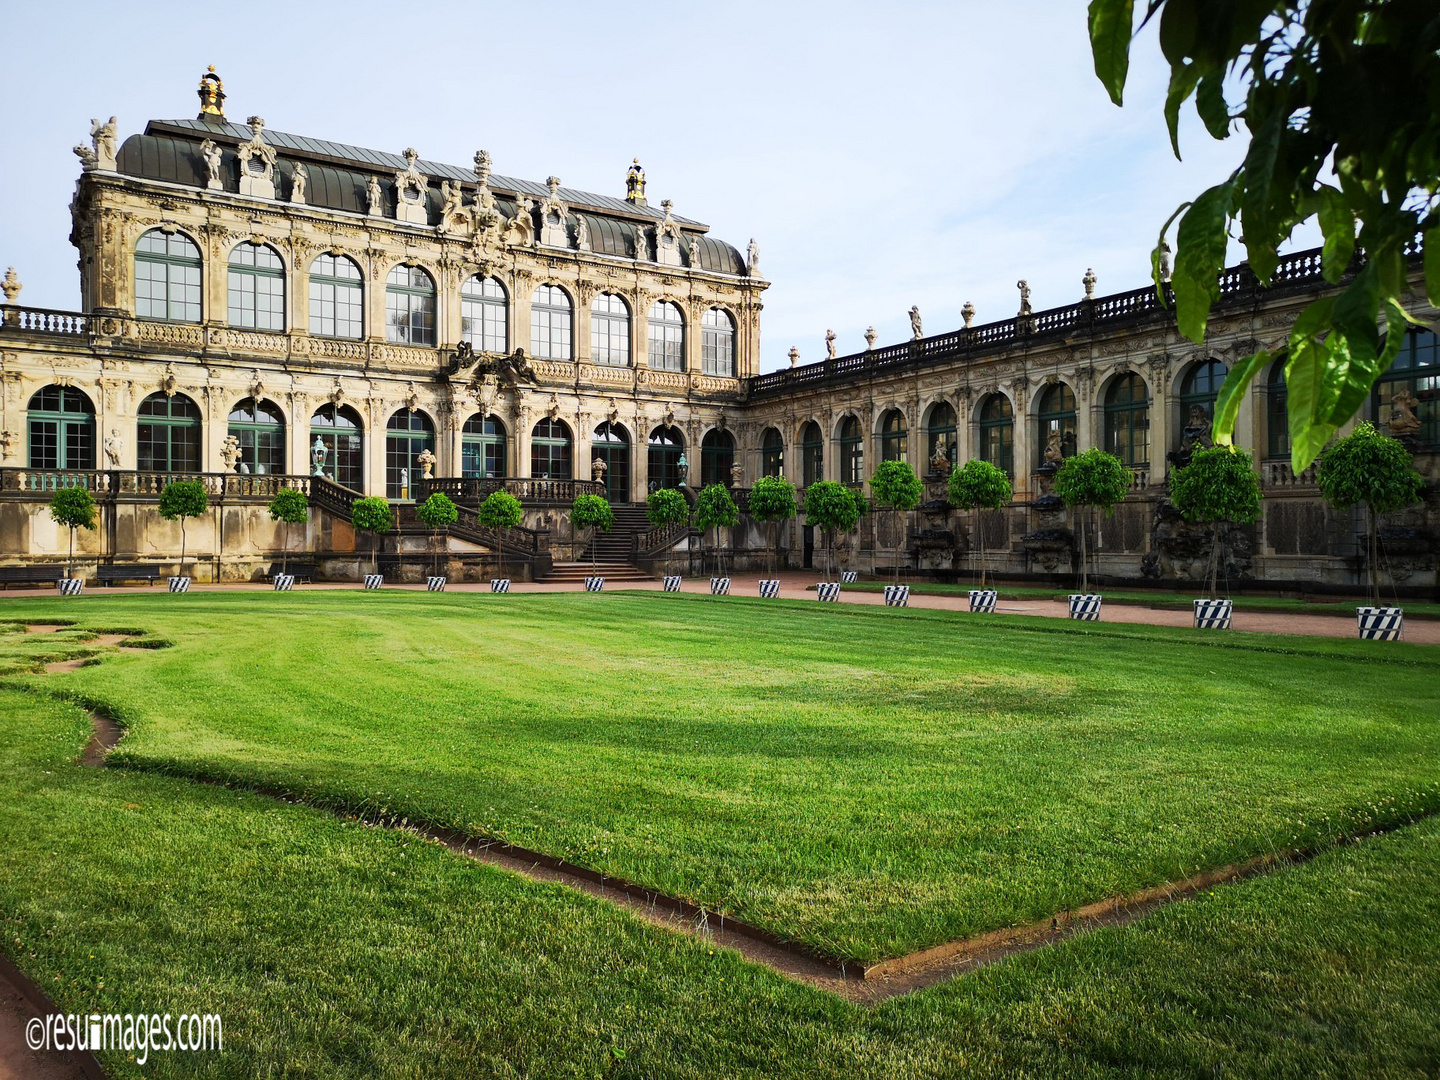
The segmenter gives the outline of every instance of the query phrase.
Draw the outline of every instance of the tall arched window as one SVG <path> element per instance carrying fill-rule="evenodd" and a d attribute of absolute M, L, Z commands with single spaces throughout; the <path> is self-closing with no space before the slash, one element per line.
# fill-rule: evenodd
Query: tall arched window
<path fill-rule="evenodd" d="M 598 458 L 607 465 L 601 480 L 606 488 L 606 498 L 612 503 L 629 502 L 630 472 L 630 441 L 627 432 L 622 426 L 606 421 L 596 427 L 592 436 L 592 460 Z"/>
<path fill-rule="evenodd" d="M 714 483 L 729 486 L 732 480 L 731 471 L 735 461 L 735 441 L 729 432 L 716 429 L 707 433 L 702 440 L 701 471 L 702 487 Z"/>
<path fill-rule="evenodd" d="M 1009 399 L 999 392 L 988 396 L 981 406 L 979 414 L 979 441 L 981 458 L 1007 473 L 1013 475 L 1013 412 Z"/>
<path fill-rule="evenodd" d="M 471 416 L 462 427 L 462 477 L 503 478 L 506 474 L 506 430 L 501 420 L 493 415 L 482 416 L 478 413 Z"/>
<path fill-rule="evenodd" d="M 436 292 L 433 280 L 423 268 L 413 266 L 397 265 L 388 273 L 386 289 L 386 324 L 388 341 L 419 346 L 434 346 L 436 342 Z"/>
<path fill-rule="evenodd" d="M 802 486 L 807 487 L 814 483 L 824 479 L 823 465 L 824 453 L 824 445 L 822 433 L 818 423 L 811 421 L 802 426 L 800 437 Z"/>
<path fill-rule="evenodd" d="M 562 421 L 544 418 L 535 425 L 532 433 L 531 476 L 538 479 L 572 479 L 571 435 L 568 426 Z"/>
<path fill-rule="evenodd" d="M 363 425 L 358 413 L 348 407 L 329 404 L 317 410 L 311 419 L 309 459 L 310 470 L 313 475 L 323 476 L 348 489 L 359 492 L 364 490 Z"/>
<path fill-rule="evenodd" d="M 195 403 L 183 394 L 170 396 L 157 392 L 145 398 L 138 411 L 137 434 L 137 469 L 141 471 L 174 472 L 198 472 L 201 466 L 201 413 Z"/>
<path fill-rule="evenodd" d="M 1147 466 L 1149 459 L 1148 391 L 1145 383 L 1138 374 L 1130 373 L 1114 379 L 1107 392 L 1105 402 L 1105 449 L 1130 466 Z"/>
<path fill-rule="evenodd" d="M 237 437 L 242 455 L 237 462 L 236 472 L 257 474 L 276 473 L 282 474 L 287 471 L 285 456 L 285 421 L 280 409 L 272 403 L 246 398 L 236 404 L 228 418 L 228 434 Z"/>
<path fill-rule="evenodd" d="M 553 285 L 541 285 L 534 291 L 531 310 L 531 351 L 535 358 L 569 362 L 572 358 L 572 318 L 573 310 L 569 296 L 563 289 Z"/>
<path fill-rule="evenodd" d="M 508 323 L 507 294 L 499 281 L 491 277 L 482 278 L 477 275 L 467 279 L 461 286 L 461 314 L 462 322 L 461 339 L 471 345 L 474 350 L 483 352 L 504 353 L 508 351 Z"/>
<path fill-rule="evenodd" d="M 783 477 L 784 465 L 784 448 L 783 437 L 778 429 L 771 427 L 764 431 L 761 442 L 761 475 L 768 477 Z"/>
<path fill-rule="evenodd" d="M 649 434 L 647 459 L 648 479 L 648 490 L 652 492 L 664 488 L 678 488 L 682 479 L 680 462 L 684 459 L 684 439 L 677 427 L 657 427 Z"/>
<path fill-rule="evenodd" d="M 649 314 L 649 333 L 648 360 L 650 368 L 661 371 L 680 372 L 685 371 L 684 358 L 684 321 L 679 307 L 671 302 L 659 300 L 652 304 Z"/>
<path fill-rule="evenodd" d="M 136 314 L 137 318 L 183 322 L 199 322 L 202 315 L 201 292 L 201 260 L 199 248 L 187 236 L 178 232 L 167 233 L 154 228 L 141 236 L 135 249 L 135 276 Z"/>
<path fill-rule="evenodd" d="M 423 477 L 423 468 L 416 460 L 425 449 L 434 452 L 434 427 L 429 417 L 424 412 L 401 409 L 391 416 L 386 429 L 386 486 L 388 499 L 409 500 L 416 481 Z"/>
<path fill-rule="evenodd" d="M 1185 431 L 1203 429 L 1205 438 L 1209 439 L 1213 422 L 1215 401 L 1226 376 L 1227 368 L 1219 360 L 1210 359 L 1195 364 L 1186 373 L 1181 382 L 1179 403 L 1180 409 L 1180 423 L 1175 442 L 1177 446 Z"/>
<path fill-rule="evenodd" d="M 1419 330 L 1408 333 L 1392 365 L 1375 385 L 1372 401 L 1379 424 L 1394 434 L 1413 436 L 1420 447 L 1427 449 L 1440 448 L 1440 339 L 1432 330 Z M 1418 427 L 1408 421 L 1412 412 Z"/>
<path fill-rule="evenodd" d="M 1290 458 L 1291 448 L 1288 424 L 1287 391 L 1284 375 L 1285 362 L 1283 359 L 1273 364 L 1266 387 L 1267 458 Z"/>
<path fill-rule="evenodd" d="M 733 377 L 735 373 L 734 358 L 734 345 L 735 333 L 733 321 L 726 310 L 712 307 L 705 312 L 702 322 L 702 374 L 725 377 Z"/>
<path fill-rule="evenodd" d="M 958 461 L 957 418 L 954 408 L 947 403 L 942 402 L 935 405 L 931 410 L 926 428 L 927 444 L 927 471 L 935 472 L 933 463 L 942 450 L 952 469 Z"/>
<path fill-rule="evenodd" d="M 74 388 L 53 385 L 44 388 L 32 396 L 27 407 L 28 425 L 29 467 L 33 469 L 63 469 L 86 470 L 96 468 L 96 441 L 94 405 L 84 393 Z"/>
<path fill-rule="evenodd" d="M 847 484 L 858 484 L 863 482 L 863 461 L 864 455 L 862 431 L 858 420 L 853 416 L 847 416 L 842 422 L 839 430 L 838 445 L 841 482 Z"/>
<path fill-rule="evenodd" d="M 594 363 L 618 367 L 630 366 L 630 347 L 631 331 L 629 310 L 622 298 L 615 293 L 601 293 L 595 297 L 592 303 L 591 320 L 592 336 L 591 347 L 591 358 Z"/>
<path fill-rule="evenodd" d="M 1053 445 L 1063 459 L 1076 454 L 1077 444 L 1076 429 L 1077 419 L 1076 399 L 1070 387 L 1064 383 L 1057 383 L 1046 388 L 1040 397 L 1037 416 L 1038 426 L 1037 465 L 1045 465 Z"/>
<path fill-rule="evenodd" d="M 237 245 L 231 252 L 228 269 L 228 321 L 230 326 L 282 332 L 285 328 L 285 267 L 278 253 L 268 245 L 244 242 Z"/>
<path fill-rule="evenodd" d="M 881 461 L 895 460 L 900 461 L 907 460 L 908 441 L 904 415 L 899 410 L 894 409 L 886 411 L 881 420 Z"/>
<path fill-rule="evenodd" d="M 312 335 L 336 338 L 357 339 L 363 337 L 363 276 L 357 264 L 346 256 L 326 253 L 317 257 L 311 265 L 309 277 L 309 327 Z"/>

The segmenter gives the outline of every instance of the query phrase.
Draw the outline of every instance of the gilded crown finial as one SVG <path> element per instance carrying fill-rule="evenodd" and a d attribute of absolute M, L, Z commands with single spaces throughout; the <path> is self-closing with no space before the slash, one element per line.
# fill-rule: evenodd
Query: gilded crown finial
<path fill-rule="evenodd" d="M 635 157 L 627 173 L 626 184 L 626 201 L 641 205 L 647 205 L 645 193 L 645 173 L 638 161 Z"/>
<path fill-rule="evenodd" d="M 197 92 L 202 104 L 197 118 L 203 120 L 209 117 L 225 118 L 223 107 L 225 96 L 222 79 L 215 73 L 214 65 L 209 65 L 206 73 L 202 75 Z"/>

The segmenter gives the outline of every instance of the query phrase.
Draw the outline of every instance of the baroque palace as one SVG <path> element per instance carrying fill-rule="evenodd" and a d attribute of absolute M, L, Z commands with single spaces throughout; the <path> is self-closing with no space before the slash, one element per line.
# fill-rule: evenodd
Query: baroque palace
<path fill-rule="evenodd" d="M 875 461 L 904 457 L 927 479 L 927 501 L 894 536 L 885 515 L 867 515 L 841 555 L 857 570 L 900 562 L 942 577 L 963 572 L 978 529 L 1012 575 L 1069 575 L 1075 566 L 1074 524 L 1048 493 L 1048 479 L 1063 456 L 1099 444 L 1131 466 L 1135 492 L 1099 530 L 1102 571 L 1114 578 L 1194 579 L 1208 552 L 1207 535 L 1188 529 L 1165 500 L 1166 471 L 1207 438 L 1215 394 L 1235 359 L 1283 343 L 1296 311 L 1325 290 L 1316 252 L 1288 257 L 1266 290 L 1241 266 L 1225 272 L 1205 347 L 1182 340 L 1153 288 L 1100 297 L 1088 272 L 1079 303 L 1033 312 L 1024 281 L 1015 317 L 961 328 L 927 338 L 913 309 L 914 340 L 837 358 L 786 370 L 758 373 L 762 278 L 753 239 L 744 255 L 665 202 L 651 206 L 639 161 L 628 166 L 621 198 L 495 175 L 483 149 L 466 168 L 273 131 L 258 117 L 227 121 L 223 85 L 213 69 L 200 80 L 198 118 L 152 122 L 120 144 L 115 121 L 93 123 L 71 211 L 82 276 L 79 313 L 25 308 L 16 272 L 6 275 L 0 338 L 0 556 L 24 563 L 64 559 L 67 539 L 43 510 L 56 487 L 85 484 L 101 504 L 101 528 L 80 538 L 89 564 L 176 562 L 180 529 L 156 514 L 158 490 L 178 475 L 204 478 L 213 512 L 191 525 L 190 546 L 200 578 L 260 578 L 285 543 L 264 505 L 281 485 L 302 487 L 315 507 L 305 544 L 324 575 L 353 576 L 360 560 L 347 509 L 359 494 L 384 495 L 402 507 L 384 556 L 398 575 L 423 542 L 412 503 L 439 489 L 463 508 L 449 541 L 453 577 L 488 574 L 498 538 L 475 523 L 473 510 L 489 491 L 507 487 L 525 504 L 525 527 L 504 538 L 511 573 L 542 576 L 588 552 L 571 535 L 567 510 L 576 493 L 596 491 L 617 505 L 617 534 L 600 542 L 605 558 L 645 569 L 696 538 L 684 529 L 649 530 L 638 505 L 656 488 L 728 484 L 744 509 L 749 478 L 783 473 L 802 487 L 822 478 L 863 486 Z M 1235 585 L 1249 580 L 1345 587 L 1363 570 L 1356 518 L 1323 505 L 1311 476 L 1289 471 L 1284 384 L 1278 369 L 1259 380 L 1241 411 L 1238 442 L 1254 447 L 1267 497 L 1261 522 L 1230 534 L 1225 569 Z M 1385 571 L 1401 591 L 1434 588 L 1440 439 L 1440 352 L 1434 332 L 1416 329 L 1371 403 L 1372 417 L 1410 444 L 1432 493 L 1426 506 L 1386 521 Z M 955 462 L 983 456 L 1012 474 L 1016 498 L 1009 510 L 975 516 L 947 509 L 943 482 Z M 816 539 L 801 517 L 781 542 L 791 566 L 809 565 Z M 764 558 L 765 533 L 746 518 L 732 540 L 739 565 Z"/>

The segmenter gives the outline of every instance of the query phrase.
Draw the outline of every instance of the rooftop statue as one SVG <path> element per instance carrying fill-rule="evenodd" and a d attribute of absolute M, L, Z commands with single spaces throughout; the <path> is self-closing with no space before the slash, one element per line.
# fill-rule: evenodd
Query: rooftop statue
<path fill-rule="evenodd" d="M 918 306 L 912 306 L 909 312 L 909 317 L 912 330 L 912 339 L 918 340 L 923 338 L 923 324 Z"/>

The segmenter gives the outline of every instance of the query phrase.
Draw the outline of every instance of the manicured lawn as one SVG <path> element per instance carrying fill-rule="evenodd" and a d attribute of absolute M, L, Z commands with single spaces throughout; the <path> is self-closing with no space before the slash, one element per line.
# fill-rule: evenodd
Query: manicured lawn
<path fill-rule="evenodd" d="M 136 768 L 228 779 L 298 792 L 316 803 L 375 810 L 496 837 L 659 888 L 839 957 L 877 960 L 1270 852 L 1305 847 L 1440 806 L 1440 650 L 1418 646 L 1061 624 L 1048 620 L 640 593 L 519 595 L 365 593 L 347 592 L 191 594 L 10 602 L 0 616 L 64 614 L 95 626 L 141 626 L 175 646 L 36 681 L 104 704 L 133 729 L 114 759 Z"/>

